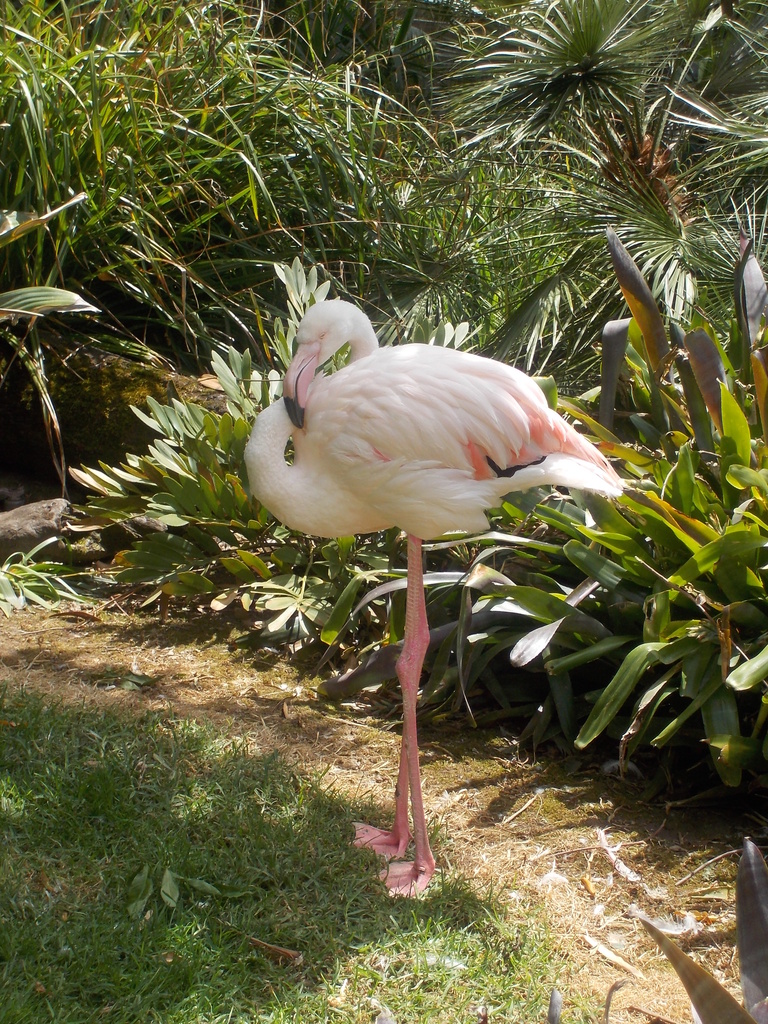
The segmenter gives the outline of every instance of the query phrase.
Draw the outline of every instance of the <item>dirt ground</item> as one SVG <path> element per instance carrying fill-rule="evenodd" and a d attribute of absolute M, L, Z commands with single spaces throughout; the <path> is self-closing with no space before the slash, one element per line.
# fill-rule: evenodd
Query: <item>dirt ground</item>
<path fill-rule="evenodd" d="M 511 916 L 544 912 L 555 944 L 567 965 L 558 982 L 565 995 L 563 1018 L 567 1023 L 569 994 L 591 994 L 602 1000 L 611 983 L 624 978 L 628 983 L 613 997 L 612 1024 L 657 1020 L 682 1024 L 692 1018 L 682 986 L 632 914 L 633 907 L 685 929 L 676 941 L 740 997 L 735 942 L 734 887 L 737 858 L 744 834 L 760 840 L 765 819 L 719 808 L 680 809 L 638 802 L 639 784 L 618 779 L 588 757 L 519 757 L 513 740 L 502 732 L 472 732 L 433 731 L 421 737 L 427 815 L 437 828 L 436 851 L 440 868 L 475 878 L 508 905 Z M 397 725 L 373 716 L 365 700 L 336 706 L 316 699 L 313 680 L 277 659 L 233 648 L 227 625 L 212 617 L 156 619 L 111 613 L 32 611 L 0 620 L 0 688 L 25 689 L 56 701 L 130 711 L 166 709 L 178 716 L 203 718 L 250 738 L 257 750 L 279 750 L 300 769 L 325 771 L 324 783 L 353 798 L 373 796 L 382 806 L 382 818 L 390 810 L 399 750 Z M 131 673 L 152 677 L 152 684 L 133 690 L 120 687 Z"/>

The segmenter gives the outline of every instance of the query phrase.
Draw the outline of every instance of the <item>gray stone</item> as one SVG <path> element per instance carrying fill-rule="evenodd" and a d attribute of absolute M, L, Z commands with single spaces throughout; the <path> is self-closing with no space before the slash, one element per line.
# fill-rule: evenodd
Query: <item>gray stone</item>
<path fill-rule="evenodd" d="M 60 538 L 66 527 L 66 519 L 71 510 L 69 502 L 62 498 L 54 498 L 26 504 L 0 514 L 0 562 L 4 561 L 12 554 L 17 552 L 28 553 L 44 541 L 56 537 Z M 60 540 L 58 544 L 51 544 L 40 553 L 40 560 L 60 558 L 64 548 Z"/>

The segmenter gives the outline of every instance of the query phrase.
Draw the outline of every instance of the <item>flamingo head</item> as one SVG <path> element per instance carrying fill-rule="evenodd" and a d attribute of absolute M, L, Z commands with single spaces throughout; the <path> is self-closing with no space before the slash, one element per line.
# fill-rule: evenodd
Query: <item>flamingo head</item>
<path fill-rule="evenodd" d="M 286 409 L 293 424 L 300 429 L 304 427 L 304 417 L 309 389 L 317 369 L 347 342 L 350 346 L 352 360 L 368 354 L 379 346 L 369 318 L 356 306 L 343 300 L 319 301 L 307 311 L 297 329 L 295 354 L 284 378 L 283 396 Z"/>

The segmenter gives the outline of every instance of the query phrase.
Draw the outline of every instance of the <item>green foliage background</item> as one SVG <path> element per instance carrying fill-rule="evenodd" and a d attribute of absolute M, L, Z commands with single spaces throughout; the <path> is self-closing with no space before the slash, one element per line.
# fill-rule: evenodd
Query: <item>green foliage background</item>
<path fill-rule="evenodd" d="M 734 18 L 707 0 L 568 0 L 554 5 L 537 0 L 509 6 L 378 2 L 362 8 L 348 0 L 258 7 L 228 2 L 212 7 L 192 0 L 163 7 L 90 0 L 82 3 L 8 5 L 0 34 L 0 116 L 6 125 L 0 150 L 0 209 L 44 213 L 85 194 L 85 200 L 3 250 L 0 272 L 8 287 L 63 283 L 101 309 L 101 317 L 66 329 L 127 353 L 202 360 L 233 342 L 267 364 L 265 320 L 281 306 L 272 268 L 275 261 L 323 265 L 339 291 L 364 299 L 375 318 L 406 339 L 422 318 L 472 322 L 481 344 L 539 371 L 550 365 L 571 385 L 591 372 L 595 331 L 619 309 L 602 240 L 605 226 L 616 223 L 654 288 L 678 314 L 693 301 L 703 280 L 714 319 L 724 324 L 729 300 L 732 239 L 741 219 L 762 251 L 764 193 L 765 2 L 741 3 Z"/>
<path fill-rule="evenodd" d="M 479 722 L 524 717 L 524 738 L 585 746 L 606 732 L 619 741 L 622 764 L 644 744 L 706 751 L 724 782 L 735 786 L 765 770 L 762 651 L 768 622 L 761 554 L 766 533 L 764 458 L 766 394 L 763 260 L 766 218 L 767 3 L 645 0 L 529 0 L 512 5 L 299 3 L 288 8 L 185 2 L 166 8 L 98 2 L 6 7 L 1 31 L 0 114 L 6 126 L 0 146 L 0 277 L 5 291 L 58 287 L 4 313 L 2 371 L 19 358 L 32 375 L 62 451 L 45 385 L 49 353 L 87 342 L 138 358 L 214 370 L 229 402 L 223 416 L 174 400 L 139 412 L 159 435 L 146 453 L 129 453 L 123 466 L 79 469 L 94 522 L 148 513 L 169 528 L 120 556 L 119 581 L 148 587 L 148 597 L 204 599 L 220 610 L 236 599 L 259 616 L 259 642 L 289 641 L 295 648 L 346 645 L 374 658 L 326 692 L 345 692 L 386 679 L 403 629 L 398 533 L 322 544 L 289 534 L 249 500 L 241 457 L 256 408 L 277 397 L 295 325 L 307 303 L 329 290 L 361 301 L 387 340 L 472 344 L 535 372 L 553 373 L 566 395 L 598 382 L 597 336 L 605 323 L 601 393 L 560 401 L 622 465 L 631 487 L 618 507 L 528 495 L 498 509 L 495 534 L 432 549 L 430 585 L 433 644 L 422 713 L 437 720 L 469 706 Z M 74 584 L 16 559 L 0 572 L 0 595 L 6 609 Z M 100 315 L 60 320 L 60 311 L 85 312 L 90 304 Z M 598 664 L 608 686 L 593 686 Z"/>

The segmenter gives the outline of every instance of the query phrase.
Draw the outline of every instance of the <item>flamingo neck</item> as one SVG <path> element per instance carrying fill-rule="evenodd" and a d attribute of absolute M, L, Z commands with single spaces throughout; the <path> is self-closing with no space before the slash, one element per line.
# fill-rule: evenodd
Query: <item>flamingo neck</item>
<path fill-rule="evenodd" d="M 351 304 L 344 304 L 349 306 L 349 329 L 346 336 L 342 336 L 338 347 L 345 343 L 349 343 L 350 353 L 350 363 L 370 355 L 377 350 L 379 346 L 378 339 L 369 317 L 357 307 Z"/>
<path fill-rule="evenodd" d="M 244 453 L 244 460 L 252 493 L 278 518 L 283 519 L 282 510 L 294 508 L 298 495 L 294 494 L 297 484 L 296 475 L 285 459 L 285 448 L 294 428 L 282 400 L 278 400 L 264 409 L 257 417 Z"/>

